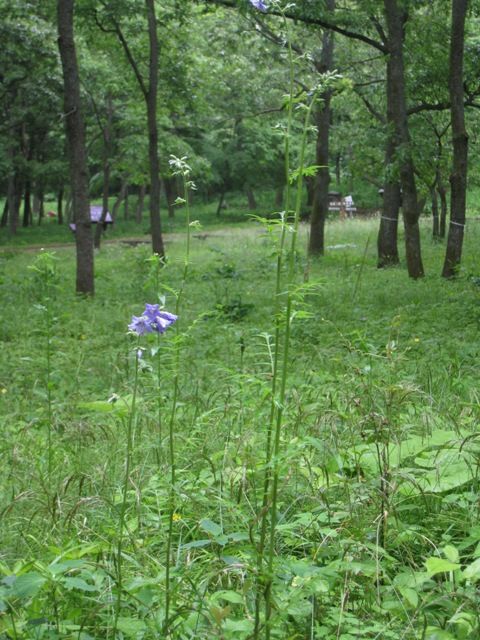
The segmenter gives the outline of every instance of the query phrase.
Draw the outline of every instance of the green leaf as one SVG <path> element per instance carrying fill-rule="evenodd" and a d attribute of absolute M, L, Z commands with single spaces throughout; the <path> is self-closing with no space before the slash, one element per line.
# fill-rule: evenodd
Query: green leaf
<path fill-rule="evenodd" d="M 45 583 L 47 579 L 37 572 L 30 572 L 17 577 L 13 583 L 8 593 L 8 597 L 19 598 L 30 598 L 36 595 Z"/>
<path fill-rule="evenodd" d="M 63 582 L 68 590 L 73 589 L 77 589 L 83 591 L 90 592 L 94 592 L 99 590 L 93 585 L 88 584 L 87 582 L 80 578 L 76 577 L 66 577 Z"/>
<path fill-rule="evenodd" d="M 447 559 L 454 563 L 458 563 L 459 561 L 459 553 L 457 549 L 453 546 L 451 545 L 446 545 L 442 550 Z"/>
<path fill-rule="evenodd" d="M 426 631 L 425 640 L 456 640 L 455 636 L 444 630 L 437 627 L 428 627 Z"/>
<path fill-rule="evenodd" d="M 243 597 L 235 591 L 229 590 L 221 590 L 214 594 L 214 600 L 220 599 L 225 600 L 228 602 L 235 604 L 243 604 Z"/>
<path fill-rule="evenodd" d="M 414 589 L 407 587 L 401 587 L 399 590 L 401 594 L 407 602 L 409 604 L 414 608 L 417 608 L 419 600 L 418 593 Z"/>
<path fill-rule="evenodd" d="M 441 573 L 449 572 L 458 570 L 461 566 L 460 564 L 449 561 L 451 560 L 440 558 L 434 557 L 430 557 L 425 561 L 425 565 L 427 569 L 428 574 L 431 576 Z"/>
<path fill-rule="evenodd" d="M 200 522 L 200 528 L 207 533 L 208 533 L 215 537 L 222 535 L 223 532 L 221 526 L 208 519 L 202 519 Z"/>
<path fill-rule="evenodd" d="M 480 558 L 479 558 L 465 568 L 463 572 L 463 576 L 467 579 L 473 581 L 477 581 L 480 577 Z"/>
<path fill-rule="evenodd" d="M 146 629 L 146 624 L 144 621 L 132 618 L 120 617 L 117 624 L 119 630 L 123 632 L 127 637 L 135 637 Z"/>

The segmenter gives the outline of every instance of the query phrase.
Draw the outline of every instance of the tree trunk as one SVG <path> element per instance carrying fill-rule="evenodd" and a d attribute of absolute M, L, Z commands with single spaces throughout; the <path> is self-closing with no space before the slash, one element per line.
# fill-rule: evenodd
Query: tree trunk
<path fill-rule="evenodd" d="M 341 154 L 337 153 L 335 157 L 335 172 L 336 186 L 338 190 L 340 188 L 341 178 Z"/>
<path fill-rule="evenodd" d="M 315 191 L 315 177 L 311 176 L 305 176 L 304 180 L 307 192 L 307 207 L 311 207 L 313 206 Z M 282 189 L 282 203 L 283 201 L 283 187 Z"/>
<path fill-rule="evenodd" d="M 438 240 L 440 237 L 439 211 L 438 204 L 438 199 L 435 184 L 433 184 L 430 188 L 431 203 L 432 209 L 432 222 L 433 220 L 432 235 L 434 240 Z"/>
<path fill-rule="evenodd" d="M 448 213 L 448 209 L 447 198 L 446 190 L 442 181 L 438 179 L 437 184 L 437 190 L 439 195 L 440 201 L 440 237 L 445 239 L 446 231 L 446 222 Z"/>
<path fill-rule="evenodd" d="M 59 188 L 57 196 L 57 223 L 60 225 L 64 224 L 63 223 L 63 200 L 64 190 L 63 186 Z"/>
<path fill-rule="evenodd" d="M 58 44 L 62 63 L 64 86 L 64 114 L 69 158 L 74 221 L 76 225 L 76 292 L 84 294 L 94 295 L 94 256 L 92 232 L 89 205 L 87 164 L 85 138 L 85 132 L 80 100 L 80 82 L 75 48 L 73 22 L 74 0 L 58 0 L 57 5 L 58 33 Z"/>
<path fill-rule="evenodd" d="M 146 191 L 146 186 L 142 184 L 139 189 L 139 195 L 137 203 L 135 215 L 135 219 L 137 224 L 141 224 L 143 217 L 143 210 L 144 202 Z"/>
<path fill-rule="evenodd" d="M 174 205 L 176 197 L 176 179 L 172 177 L 168 177 L 163 180 L 164 184 L 165 194 L 167 203 L 168 215 L 169 218 L 174 218 L 175 214 L 175 205 Z"/>
<path fill-rule="evenodd" d="M 129 189 L 128 184 L 125 191 L 124 204 L 124 219 L 126 222 L 129 218 Z"/>
<path fill-rule="evenodd" d="M 245 190 L 247 197 L 247 201 L 248 207 L 250 211 L 253 211 L 257 209 L 257 203 L 253 190 L 250 186 L 245 186 Z"/>
<path fill-rule="evenodd" d="M 393 98 L 390 61 L 387 59 L 386 82 L 387 110 L 387 136 L 385 150 L 385 178 L 382 208 L 382 212 L 377 240 L 377 268 L 383 268 L 399 264 L 398 243 L 397 244 L 399 211 L 401 204 L 401 192 L 400 185 L 394 171 L 395 157 L 395 151 L 398 145 L 398 137 L 393 122 Z"/>
<path fill-rule="evenodd" d="M 4 207 L 2 215 L 0 222 L 0 227 L 3 228 L 7 226 L 8 222 L 8 211 L 9 213 L 8 199 L 5 199 Z"/>
<path fill-rule="evenodd" d="M 105 219 L 108 213 L 110 185 L 110 177 L 111 167 L 110 163 L 111 149 L 111 139 L 113 115 L 113 102 L 110 94 L 108 94 L 106 99 L 107 117 L 105 124 L 102 128 L 103 142 L 103 178 L 102 201 L 102 212 L 95 230 L 94 247 L 100 250 L 101 238 L 102 234 L 106 227 Z"/>
<path fill-rule="evenodd" d="M 160 167 L 158 149 L 157 104 L 158 72 L 158 65 L 159 53 L 154 0 L 145 0 L 147 10 L 149 41 L 149 85 L 146 96 L 149 143 L 150 187 L 150 220 L 153 252 L 163 257 L 165 253 L 161 227 L 160 208 Z"/>
<path fill-rule="evenodd" d="M 120 207 L 125 197 L 128 186 L 128 175 L 122 178 L 120 191 L 115 202 L 113 206 L 112 213 L 112 217 L 113 221 L 116 221 Z"/>
<path fill-rule="evenodd" d="M 402 202 L 405 233 L 406 259 L 409 276 L 413 278 L 423 277 L 424 273 L 421 255 L 419 220 L 419 211 L 408 123 L 405 89 L 404 61 L 403 56 L 404 28 L 407 16 L 399 5 L 398 0 L 384 0 L 385 13 L 388 32 L 388 43 L 390 72 L 387 76 L 387 81 L 391 82 L 392 113 L 395 130 L 399 146 L 396 150 L 399 164 L 400 180 L 402 191 Z"/>
<path fill-rule="evenodd" d="M 10 227 L 10 234 L 16 235 L 20 216 L 20 206 L 22 193 L 21 192 L 21 182 L 18 174 L 15 169 L 8 181 L 8 193 L 7 197 L 9 210 L 9 216 L 8 216 Z"/>
<path fill-rule="evenodd" d="M 450 71 L 449 86 L 450 94 L 453 152 L 453 164 L 450 178 L 451 190 L 451 203 L 450 222 L 445 259 L 442 276 L 446 278 L 450 278 L 456 275 L 461 261 L 464 233 L 466 210 L 467 164 L 468 156 L 468 136 L 465 125 L 463 72 L 465 29 L 465 22 L 468 0 L 453 0 L 452 5 L 452 18 L 450 52 Z"/>
<path fill-rule="evenodd" d="M 32 222 L 31 194 L 31 184 L 28 178 L 25 183 L 24 200 L 23 214 L 23 218 L 22 227 L 28 227 Z"/>
<path fill-rule="evenodd" d="M 315 177 L 314 192 L 310 222 L 309 254 L 314 255 L 324 255 L 324 234 L 325 222 L 327 218 L 329 201 L 328 196 L 330 180 L 329 167 L 329 146 L 331 111 L 331 91 L 326 91 L 321 97 L 321 101 L 317 104 L 315 115 L 317 130 L 316 153 L 316 164 L 320 166 Z M 322 74 L 331 70 L 333 66 L 334 42 L 333 32 L 325 30 L 322 39 L 322 49 L 320 58 L 315 65 L 318 72 Z M 335 8 L 335 0 L 327 0 L 326 9 L 333 12 Z"/>
<path fill-rule="evenodd" d="M 38 193 L 38 225 L 40 226 L 42 223 L 44 217 L 45 211 L 45 203 L 44 188 L 42 184 L 41 186 Z"/>
<path fill-rule="evenodd" d="M 281 185 L 277 187 L 275 194 L 275 208 L 277 209 L 281 209 L 283 205 L 284 191 L 284 187 L 285 186 Z"/>
<path fill-rule="evenodd" d="M 222 189 L 220 196 L 219 202 L 217 208 L 216 215 L 218 218 L 221 214 L 221 210 L 222 210 L 225 197 L 226 193 L 225 190 Z"/>

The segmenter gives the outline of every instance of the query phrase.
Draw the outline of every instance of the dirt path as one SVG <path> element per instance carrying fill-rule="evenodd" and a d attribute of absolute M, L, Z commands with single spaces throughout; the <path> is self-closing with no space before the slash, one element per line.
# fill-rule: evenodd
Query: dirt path
<path fill-rule="evenodd" d="M 8 245 L 0 246 L 0 253 L 5 252 L 19 252 L 34 253 L 44 249 L 48 250 L 57 249 L 75 249 L 75 242 L 63 243 L 57 243 L 22 245 Z M 151 241 L 149 236 L 144 236 L 140 237 L 126 237 L 102 240 L 102 245 L 123 245 L 133 247 L 141 245 L 149 245 Z M 224 237 L 227 233 L 221 229 L 215 231 L 195 233 L 192 237 L 199 240 L 205 240 L 211 237 Z M 181 239 L 186 235 L 183 233 L 167 233 L 162 235 L 165 243 L 170 243 Z"/>

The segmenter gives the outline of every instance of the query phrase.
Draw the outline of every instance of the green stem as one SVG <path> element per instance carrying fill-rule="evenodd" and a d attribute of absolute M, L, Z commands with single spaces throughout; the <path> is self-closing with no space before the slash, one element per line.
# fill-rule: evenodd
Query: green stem
<path fill-rule="evenodd" d="M 265 639 L 269 640 L 271 632 L 272 598 L 273 566 L 275 546 L 275 533 L 277 524 L 278 510 L 278 503 L 279 465 L 278 458 L 280 451 L 280 444 L 288 375 L 288 367 L 290 344 L 292 305 L 293 301 L 292 290 L 295 274 L 295 256 L 303 188 L 303 177 L 308 126 L 311 115 L 311 111 L 317 95 L 314 95 L 306 112 L 300 150 L 299 170 L 295 206 L 294 220 L 288 265 L 286 302 L 284 317 L 284 325 L 283 356 L 281 370 L 280 390 L 276 402 L 276 416 L 273 437 L 273 449 L 270 453 L 271 471 L 271 480 L 270 525 L 267 570 L 267 582 L 265 592 Z"/>
<path fill-rule="evenodd" d="M 260 537 L 257 552 L 257 583 L 255 603 L 255 609 L 254 640 L 258 640 L 260 629 L 260 607 L 262 595 L 262 584 L 264 580 L 264 556 L 266 539 L 269 496 L 271 477 L 272 438 L 276 408 L 276 400 L 280 346 L 281 325 L 280 310 L 283 258 L 290 207 L 290 138 L 293 118 L 294 72 L 293 52 L 289 35 L 289 25 L 287 19 L 283 15 L 284 25 L 287 32 L 289 75 L 289 96 L 287 112 L 287 128 L 285 134 L 284 159 L 285 182 L 286 184 L 285 203 L 277 256 L 274 308 L 275 329 L 274 338 L 274 353 L 272 377 L 270 410 L 265 451 L 265 469 L 261 515 Z"/>
<path fill-rule="evenodd" d="M 123 544 L 125 525 L 125 520 L 128 490 L 129 483 L 133 444 L 133 428 L 135 415 L 138 380 L 139 361 L 138 352 L 138 341 L 135 353 L 135 367 L 132 403 L 127 425 L 127 438 L 125 458 L 125 472 L 122 490 L 122 500 L 120 509 L 119 520 L 118 540 L 116 553 L 117 573 L 117 597 L 115 606 L 113 630 L 113 638 L 115 638 L 116 634 L 122 599 L 123 580 L 122 561 Z"/>
<path fill-rule="evenodd" d="M 173 542 L 173 529 L 175 509 L 175 494 L 176 472 L 175 446 L 174 429 L 178 401 L 179 387 L 180 354 L 181 346 L 178 331 L 178 325 L 175 325 L 176 329 L 175 362 L 174 385 L 172 407 L 169 422 L 169 448 L 170 482 L 169 505 L 167 538 L 166 553 L 166 564 L 165 581 L 166 585 L 165 602 L 165 617 L 164 628 L 165 636 L 169 636 L 169 622 L 171 603 L 171 553 Z M 187 231 L 186 246 L 184 266 L 181 284 L 176 297 L 175 315 L 179 315 L 180 308 L 184 293 L 189 270 L 191 233 L 190 228 L 190 208 L 189 204 L 187 176 L 184 171 L 183 178 L 184 197 L 186 206 L 186 217 Z"/>

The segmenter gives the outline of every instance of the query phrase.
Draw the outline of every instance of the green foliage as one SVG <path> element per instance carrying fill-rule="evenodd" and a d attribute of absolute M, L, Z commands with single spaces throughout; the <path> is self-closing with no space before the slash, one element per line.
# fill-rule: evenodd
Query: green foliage
<path fill-rule="evenodd" d="M 473 225 L 466 240 L 464 272 L 453 285 L 434 275 L 423 282 L 406 282 L 402 270 L 377 271 L 371 245 L 358 283 L 366 239 L 375 229 L 374 221 L 330 222 L 327 233 L 334 244 L 321 263 L 306 264 L 302 229 L 296 274 L 309 273 L 310 283 L 295 294 L 289 374 L 292 383 L 285 400 L 285 425 L 278 462 L 281 479 L 273 574 L 273 636 L 336 638 L 448 638 L 474 640 L 479 634 L 478 602 L 480 531 L 478 524 L 478 398 L 475 367 L 478 360 L 478 288 L 470 278 L 479 276 L 475 253 L 479 233 Z M 134 378 L 133 341 L 125 332 L 130 317 L 158 287 L 170 309 L 182 281 L 184 236 L 173 237 L 167 266 L 157 270 L 145 247 L 107 245 L 97 261 L 98 298 L 78 301 L 72 294 L 74 261 L 71 249 L 56 249 L 54 296 L 50 295 L 52 416 L 50 481 L 43 382 L 46 329 L 37 305 L 38 271 L 50 273 L 49 259 L 42 255 L 31 271 L 36 256 L 28 252 L 0 253 L 0 304 L 2 308 L 0 382 L 3 476 L 0 492 L 2 555 L 0 566 L 0 634 L 20 638 L 99 638 L 112 636 L 119 515 L 125 498 L 121 608 L 117 622 L 117 637 L 160 638 L 164 626 L 165 550 L 168 532 L 170 489 L 166 430 L 159 440 L 158 408 L 166 418 L 172 406 L 171 382 L 176 371 L 175 336 L 166 336 L 159 353 L 156 340 L 145 340 L 132 433 L 130 480 L 124 493 L 124 457 Z M 274 262 L 270 234 L 255 224 L 193 238 L 181 326 L 189 331 L 182 341 L 175 427 L 176 453 L 175 510 L 172 516 L 172 638 L 246 638 L 252 633 L 256 571 L 257 519 L 262 496 L 263 456 L 271 371 Z M 218 299 L 251 306 L 241 318 L 215 312 Z M 426 243 L 429 273 L 440 271 L 442 248 Z M 160 352 L 161 385 L 158 390 L 156 359 Z"/>

